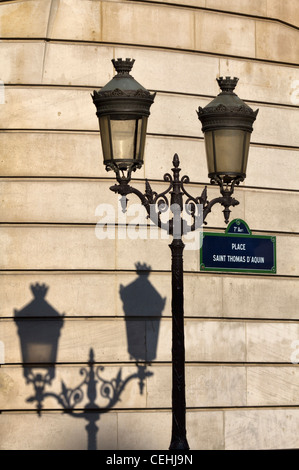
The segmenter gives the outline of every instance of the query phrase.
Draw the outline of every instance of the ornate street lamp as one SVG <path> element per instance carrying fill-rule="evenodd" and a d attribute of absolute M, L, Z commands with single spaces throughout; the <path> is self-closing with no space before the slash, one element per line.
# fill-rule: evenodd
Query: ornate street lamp
<path fill-rule="evenodd" d="M 182 237 L 188 233 L 194 231 L 201 226 L 214 205 L 219 202 L 223 207 L 225 222 L 229 223 L 230 207 L 239 204 L 232 196 L 235 185 L 245 179 L 250 137 L 252 126 L 257 114 L 235 95 L 233 91 L 238 79 L 220 78 L 218 82 L 222 90 L 219 96 L 203 109 L 198 108 L 198 116 L 202 123 L 205 137 L 209 176 L 212 183 L 219 184 L 221 196 L 208 202 L 206 186 L 200 197 L 194 197 L 187 192 L 184 185 L 190 182 L 188 176 L 180 177 L 179 159 L 176 154 L 173 159 L 172 175 L 166 172 L 163 180 L 168 183 L 167 189 L 159 194 L 152 190 L 147 179 L 144 193 L 129 185 L 132 170 L 142 167 L 147 117 L 155 95 L 150 93 L 132 79 L 129 74 L 134 60 L 111 60 L 118 73 L 101 91 L 94 92 L 93 97 L 99 119 L 105 165 L 107 170 L 111 169 L 115 171 L 118 183 L 110 188 L 114 192 L 123 196 L 134 194 L 139 198 L 149 217 L 157 226 L 166 230 L 173 237 L 170 246 L 172 254 L 172 432 L 170 449 L 189 450 L 186 434 L 185 370 L 183 277 L 183 255 L 184 245 Z M 162 221 L 161 214 L 169 207 L 173 218 L 167 223 Z M 187 222 L 183 217 L 183 208 L 191 218 L 191 222 Z M 166 196 L 170 194 L 170 203 Z M 187 199 L 183 205 L 183 196 Z M 111 126 L 112 120 L 117 123 Z"/>
<path fill-rule="evenodd" d="M 221 89 L 221 93 L 204 108 L 198 107 L 198 117 L 202 124 L 202 130 L 205 137 L 206 153 L 207 157 L 208 173 L 212 181 L 224 183 L 237 182 L 243 181 L 246 176 L 246 171 L 251 133 L 253 129 L 252 125 L 256 118 L 258 110 L 254 111 L 237 96 L 234 91 L 239 78 L 221 77 L 216 79 Z"/>
<path fill-rule="evenodd" d="M 208 175 L 212 184 L 218 183 L 222 195 L 232 195 L 235 186 L 245 179 L 251 135 L 258 110 L 254 111 L 233 92 L 239 79 L 228 77 L 219 77 L 217 81 L 222 92 L 204 108 L 198 107 L 198 117 L 202 124 L 202 130 L 204 134 L 208 171 Z M 224 212 L 226 222 L 228 222 L 229 212 L 227 208 Z"/>
<path fill-rule="evenodd" d="M 131 177 L 131 172 L 142 166 L 143 160 L 148 117 L 150 113 L 150 107 L 154 100 L 155 94 L 151 94 L 135 80 L 129 73 L 133 66 L 134 60 L 126 59 L 125 61 L 118 59 L 112 61 L 117 73 L 110 82 L 98 91 L 94 91 L 92 98 L 97 110 L 97 114 L 99 121 L 104 161 L 107 170 L 115 170 L 118 182 L 129 181 Z"/>

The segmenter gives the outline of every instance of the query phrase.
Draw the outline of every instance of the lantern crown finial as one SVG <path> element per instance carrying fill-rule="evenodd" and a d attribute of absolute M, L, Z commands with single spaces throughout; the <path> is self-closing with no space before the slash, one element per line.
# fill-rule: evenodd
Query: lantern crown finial
<path fill-rule="evenodd" d="M 37 283 L 30 286 L 32 292 L 36 300 L 37 299 L 45 298 L 46 294 L 48 290 L 48 286 L 44 285 L 46 284 L 41 284 Z"/>
<path fill-rule="evenodd" d="M 117 60 L 113 59 L 112 60 L 113 65 L 117 73 L 123 75 L 125 74 L 128 75 L 132 69 L 135 59 L 126 58 L 125 60 L 118 58 Z"/>
<path fill-rule="evenodd" d="M 232 78 L 228 76 L 226 77 L 221 77 L 217 78 L 217 81 L 220 88 L 223 93 L 233 93 L 234 90 L 237 84 L 239 79 L 236 77 Z"/>

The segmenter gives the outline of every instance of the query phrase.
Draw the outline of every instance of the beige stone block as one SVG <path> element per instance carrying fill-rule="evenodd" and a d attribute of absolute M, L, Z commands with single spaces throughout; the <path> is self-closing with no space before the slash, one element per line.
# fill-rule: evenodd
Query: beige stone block
<path fill-rule="evenodd" d="M 81 363 L 88 360 L 90 348 L 93 349 L 95 362 L 101 363 L 114 362 L 125 362 L 129 361 L 136 362 L 136 358 L 131 358 L 128 349 L 127 332 L 126 327 L 130 328 L 130 344 L 139 355 L 138 360 L 144 360 L 145 353 L 145 321 L 132 320 L 128 326 L 122 319 L 107 319 L 103 320 L 93 319 L 69 319 L 63 321 L 63 325 L 60 332 L 57 351 L 57 363 Z M 21 350 L 17 326 L 13 320 L 1 320 L 1 336 L 3 339 L 5 350 L 5 363 L 22 363 Z M 28 326 L 32 331 L 37 331 L 36 336 L 41 327 L 48 328 L 52 320 L 24 320 Z M 42 363 L 41 350 L 40 348 L 35 362 Z"/>
<path fill-rule="evenodd" d="M 175 96 L 168 94 L 159 94 L 156 99 L 152 109 L 152 115 L 149 121 L 148 132 L 157 134 L 164 133 L 171 135 L 194 137 L 203 137 L 200 123 L 192 111 L 193 110 L 206 106 L 211 100 L 202 99 L 188 96 Z M 259 113 L 253 127 L 254 127 L 251 139 L 251 143 L 292 146 L 297 147 L 298 143 L 297 131 L 298 125 L 299 115 L 295 109 L 286 107 L 278 107 L 263 105 L 258 105 L 250 104 L 254 110 L 259 109 Z"/>
<path fill-rule="evenodd" d="M 220 407 L 231 406 L 244 406 L 246 403 L 246 371 L 244 367 L 228 367 L 224 366 L 218 367 L 213 367 L 209 366 L 199 367 L 194 365 L 186 368 L 186 391 L 187 389 L 186 399 L 189 406 L 201 407 L 210 406 Z"/>
<path fill-rule="evenodd" d="M 245 206 L 245 219 L 249 225 L 254 230 L 260 230 L 275 231 L 279 227 L 284 231 L 297 233 L 299 230 L 299 210 L 298 203 L 299 199 L 297 194 L 293 192 L 279 191 L 261 191 L 247 190 L 244 192 L 245 198 L 244 202 Z"/>
<path fill-rule="evenodd" d="M 195 7 L 196 8 L 205 7 L 206 0 L 158 0 L 159 3 L 166 3 L 183 5 Z"/>
<path fill-rule="evenodd" d="M 51 2 L 50 0 L 36 0 L 26 1 L 22 0 L 17 2 L 6 2 L 0 6 L 0 33 L 1 37 L 11 38 L 15 37 L 18 38 L 22 37 L 27 38 L 42 37 L 46 36 L 49 14 L 50 14 Z M 25 17 L 27 21 L 23 21 Z"/>
<path fill-rule="evenodd" d="M 63 366 L 59 365 L 55 367 L 55 376 L 50 384 L 46 384 L 44 390 L 45 396 L 42 402 L 43 408 L 49 410 L 63 411 L 70 407 L 74 406 L 77 410 L 87 407 L 91 399 L 96 405 L 105 412 L 111 412 L 115 406 L 122 409 L 146 408 L 146 393 L 140 391 L 138 373 L 141 373 L 136 366 L 110 365 L 101 366 L 95 363 L 92 370 L 97 384 L 96 391 L 92 397 L 88 396 L 87 384 L 82 384 L 83 380 L 87 378 L 91 370 L 87 364 L 81 364 L 80 366 L 70 365 Z M 0 402 L 2 410 L 37 410 L 37 400 L 29 400 L 29 398 L 36 396 L 33 383 L 27 383 L 20 366 L 5 366 L 0 369 Z M 76 404 L 72 394 L 76 392 L 76 388 L 80 397 Z M 45 369 L 37 369 L 32 374 L 46 374 Z M 69 393 L 66 399 L 63 392 L 63 385 L 67 388 Z M 143 383 L 145 387 L 148 379 L 144 378 Z M 148 367 L 147 371 L 152 373 L 152 368 Z M 114 386 L 119 379 L 119 387 Z M 89 360 L 88 354 L 85 361 Z"/>
<path fill-rule="evenodd" d="M 156 90 L 168 92 L 172 92 L 189 93 L 205 95 L 214 95 L 218 94 L 218 87 L 216 79 L 219 73 L 219 59 L 215 57 L 210 57 L 202 54 L 177 50 L 173 51 L 127 47 L 115 47 L 115 57 L 133 57 L 135 61 L 132 73 L 136 80 L 149 90 Z"/>
<path fill-rule="evenodd" d="M 43 176 L 104 177 L 114 178 L 114 173 L 107 172 L 104 167 L 99 133 L 69 132 L 19 132 L 10 131 L 0 133 L 0 143 L 2 150 L 0 160 L 0 167 L 2 176 Z M 204 145 L 202 141 L 193 139 L 165 138 L 147 135 L 144 164 L 143 168 L 133 175 L 134 180 L 145 176 L 150 179 L 163 179 L 164 174 L 171 170 L 174 153 L 178 153 L 181 162 L 182 172 L 190 177 L 190 181 L 208 181 Z"/>
<path fill-rule="evenodd" d="M 114 48 L 97 45 L 70 43 L 53 43 L 47 44 L 44 63 L 42 82 L 43 84 L 74 86 L 78 85 L 95 87 L 96 90 L 112 79 L 113 75 L 113 67 L 111 60 L 114 56 Z M 95 5 L 101 2 L 83 2 L 89 4 Z M 64 24 L 73 24 L 65 21 Z"/>
<path fill-rule="evenodd" d="M 230 317 L 248 318 L 291 319 L 298 319 L 299 292 L 297 279 L 287 279 L 271 277 L 267 278 L 251 276 L 245 277 L 232 276 L 223 278 L 223 315 Z"/>
<path fill-rule="evenodd" d="M 289 23 L 298 27 L 299 25 L 299 15 L 298 8 L 294 7 L 294 2 L 291 0 L 284 0 L 283 3 L 278 0 L 267 0 L 267 16 L 271 18 L 276 18 L 282 21 Z"/>
<path fill-rule="evenodd" d="M 175 48 L 178 49 L 193 49 L 194 45 L 194 33 L 193 12 L 187 9 L 178 8 L 145 4 L 132 4 L 128 2 L 123 3 L 115 2 L 102 2 L 102 17 L 103 21 L 102 30 L 102 40 L 106 42 L 111 42 Z"/>
<path fill-rule="evenodd" d="M 114 174 L 107 173 L 103 164 L 99 133 L 61 132 L 16 132 L 12 131 L 0 133 L 0 143 L 2 150 L 0 160 L 1 175 L 6 176 L 40 176 L 109 177 L 114 178 Z M 171 168 L 174 154 L 178 153 L 180 160 L 182 172 L 190 177 L 191 182 L 199 182 L 208 183 L 205 149 L 203 140 L 154 136 L 148 135 L 146 145 L 144 168 L 133 175 L 133 180 L 145 176 L 150 179 L 161 179 Z M 261 147 L 252 145 L 250 151 L 245 184 L 250 186 L 275 188 L 298 189 L 298 180 L 297 176 L 299 169 L 298 151 L 285 149 Z M 199 194 L 199 190 L 195 189 L 194 194 Z M 283 171 L 281 171 L 281 161 L 283 161 Z"/>
<path fill-rule="evenodd" d="M 261 450 L 294 449 L 298 448 L 298 410 L 294 409 L 278 409 L 262 410 L 251 409 L 249 410 L 229 410 L 225 411 L 225 450 Z"/>
<path fill-rule="evenodd" d="M 299 114 L 296 109 L 279 107 L 252 105 L 253 110 L 260 109 L 256 120 L 254 124 L 254 128 L 251 139 L 251 142 L 258 143 L 280 145 L 298 147 L 299 140 L 298 135 L 295 130 L 298 128 Z"/>
<path fill-rule="evenodd" d="M 194 317 L 207 316 L 217 317 L 222 315 L 222 278 L 214 275 L 210 276 L 202 273 L 199 275 L 194 275 L 185 273 L 184 278 L 184 291 L 185 305 L 184 307 L 185 315 Z"/>
<path fill-rule="evenodd" d="M 296 236 L 277 236 L 276 239 L 277 274 L 296 275 L 295 276 L 299 273 L 298 263 L 299 249 L 298 251 L 299 238 Z"/>
<path fill-rule="evenodd" d="M 91 0 L 63 0 L 54 4 L 49 21 L 48 33 L 48 37 L 52 39 L 66 39 L 90 41 L 100 41 L 102 37 L 101 20 L 102 22 L 101 7 L 101 2 L 95 2 Z"/>
<path fill-rule="evenodd" d="M 106 46 L 83 44 L 71 44 L 49 43 L 46 50 L 43 83 L 61 85 L 80 85 L 98 88 L 105 85 L 112 77 L 115 72 L 111 60 L 115 57 L 129 57 L 135 59 L 132 74 L 136 80 L 149 90 L 158 90 L 189 93 L 216 94 L 218 90 L 216 79 L 219 69 L 219 60 L 213 57 L 180 51 L 170 51 L 120 46 L 115 48 Z M 150 62 L 151 67 L 147 68 Z"/>
<path fill-rule="evenodd" d="M 288 323 L 280 322 L 265 322 L 261 323 L 247 323 L 246 327 L 247 343 L 247 362 L 281 362 L 290 364 L 296 355 L 296 342 L 299 338 L 299 332 L 298 325 L 292 322 Z"/>
<path fill-rule="evenodd" d="M 2 222 L 37 223 L 90 223 L 97 224 L 95 230 L 98 237 L 110 237 L 101 226 L 106 223 L 111 223 L 111 237 L 119 237 L 132 239 L 139 238 L 154 240 L 162 238 L 172 241 L 170 237 L 161 229 L 157 229 L 155 223 L 151 222 L 148 234 L 145 228 L 148 222 L 147 214 L 138 197 L 134 195 L 128 195 L 127 213 L 123 213 L 120 203 L 120 197 L 111 192 L 112 181 L 72 180 L 37 179 L 15 180 L 11 179 L 0 181 L 0 193 L 2 198 L 3 210 L 0 218 Z M 219 226 L 224 226 L 224 220 L 221 207 L 214 206 L 213 211 L 208 215 L 209 222 Z M 233 212 L 234 217 L 244 217 L 244 207 L 243 200 L 244 192 L 238 191 L 236 196 L 241 203 Z M 198 225 L 197 236 L 192 232 L 185 237 L 186 251 L 190 250 L 201 230 Z M 186 184 L 185 189 L 195 197 L 200 197 L 204 187 Z M 161 192 L 168 189 L 168 183 L 155 183 L 151 186 L 154 191 Z M 210 199 L 220 196 L 218 187 L 210 187 L 208 194 Z M 144 184 L 138 181 L 133 181 L 134 187 L 144 193 L 145 189 Z M 169 210 L 163 214 L 163 221 L 168 222 L 172 215 Z M 124 234 L 117 233 L 113 226 L 122 225 Z M 183 216 L 190 226 L 191 218 L 184 209 Z M 188 201 L 186 196 L 184 202 Z"/>
<path fill-rule="evenodd" d="M 171 242 L 171 238 L 166 238 L 163 232 L 157 230 L 157 237 L 152 237 L 152 229 L 144 230 L 139 228 L 136 232 L 131 228 L 123 238 L 124 232 L 108 233 L 109 237 L 100 237 L 94 226 L 34 226 L 3 226 L 1 232 L 1 238 L 3 253 L 1 265 L 1 269 L 97 269 L 131 269 L 133 264 L 139 261 L 151 265 L 153 270 L 170 270 L 170 251 L 167 245 Z M 298 275 L 298 237 L 284 236 L 276 236 L 277 262 L 277 275 Z M 184 256 L 184 270 L 189 271 L 199 271 L 199 253 L 192 241 L 188 240 L 191 249 L 186 249 Z"/>
<path fill-rule="evenodd" d="M 147 136 L 146 157 L 144 163 L 145 173 L 145 177 L 149 179 L 163 178 L 164 174 L 169 172 L 172 167 L 173 158 L 176 153 L 179 157 L 181 170 L 181 176 L 186 175 L 190 178 L 190 182 L 209 182 L 208 175 L 204 143 L 201 139 L 183 138 L 152 136 Z M 197 193 L 200 191 L 197 188 Z"/>
<path fill-rule="evenodd" d="M 133 263 L 140 261 L 151 265 L 153 270 L 169 270 L 171 265 L 171 253 L 168 245 L 172 242 L 172 237 L 167 235 L 166 231 L 161 231 L 155 228 L 151 229 L 145 229 L 138 227 L 136 231 L 132 225 L 125 234 L 120 235 L 118 230 L 116 249 L 116 261 L 117 269 L 130 269 Z M 184 253 L 184 269 L 188 271 L 197 271 L 199 268 L 199 263 L 198 250 L 193 249 L 187 249 Z M 193 247 L 193 240 L 187 240 L 191 248 Z M 126 238 L 122 239 L 123 235 Z"/>
<path fill-rule="evenodd" d="M 154 412 L 132 413 L 123 412 L 118 414 L 119 449 L 126 450 L 138 449 L 147 450 L 164 450 L 169 448 L 171 437 L 171 412 L 155 411 Z M 191 450 L 210 450 L 223 448 L 223 417 L 222 412 L 214 411 L 210 412 L 202 411 L 188 411 L 186 417 L 187 437 Z M 167 455 L 161 457 L 161 462 L 166 463 Z M 153 456 L 153 464 L 158 462 L 157 457 Z M 130 433 L 125 431 L 130 428 Z"/>
<path fill-rule="evenodd" d="M 189 319 L 185 321 L 185 341 L 186 361 L 205 361 L 236 362 L 245 361 L 246 354 L 245 347 L 245 326 L 244 322 L 211 321 L 194 319 L 194 320 Z M 160 323 L 159 344 L 158 342 L 157 360 L 163 361 L 167 361 L 171 360 L 171 320 L 165 320 Z"/>
<path fill-rule="evenodd" d="M 3 128 L 48 129 L 57 129 L 98 130 L 98 121 L 95 112 L 95 108 L 92 102 L 89 90 L 80 90 L 76 89 L 68 90 L 56 88 L 31 88 L 5 87 L 5 103 L 0 108 L 0 115 Z"/>
<path fill-rule="evenodd" d="M 275 188 L 273 189 L 282 188 L 292 190 L 298 190 L 298 184 L 299 164 L 298 155 L 298 150 L 292 150 L 275 148 L 271 148 L 255 146 L 251 146 L 249 156 L 247 171 L 246 182 L 245 184 L 249 186 Z"/>
<path fill-rule="evenodd" d="M 294 67 L 280 66 L 276 64 L 271 64 L 256 62 L 248 60 L 244 61 L 227 58 L 222 58 L 220 61 L 220 76 L 237 76 L 239 80 L 236 90 L 238 96 L 245 100 L 268 102 L 292 105 L 297 104 L 298 98 L 296 98 L 296 88 L 298 89 L 299 74 L 298 67 Z"/>
<path fill-rule="evenodd" d="M 190 448 L 196 450 L 220 450 L 224 449 L 224 428 L 223 411 L 198 411 L 188 411 L 186 417 L 187 433 L 187 437 Z"/>
<path fill-rule="evenodd" d="M 164 450 L 169 448 L 171 436 L 171 413 L 162 411 L 150 411 L 148 412 L 131 413 L 127 412 L 118 413 L 118 448 L 124 450 L 142 449 L 143 450 Z"/>
<path fill-rule="evenodd" d="M 246 404 L 246 370 L 242 367 L 224 367 L 206 366 L 202 367 L 198 366 L 187 365 L 185 371 L 186 393 L 186 402 L 187 408 L 204 407 L 243 406 Z M 171 406 L 172 376 L 171 366 L 155 366 L 153 370 L 155 374 L 148 380 L 147 391 L 148 395 L 147 402 L 147 406 L 151 408 L 155 407 L 164 408 Z"/>
<path fill-rule="evenodd" d="M 252 19 L 236 16 L 216 13 L 197 11 L 195 14 L 195 32 L 196 36 L 195 43 L 196 50 L 205 51 L 211 53 L 226 54 L 247 57 L 255 57 L 255 25 Z"/>
<path fill-rule="evenodd" d="M 11 129 L 16 128 L 34 129 L 87 130 L 98 131 L 98 124 L 93 103 L 88 90 L 50 88 L 38 89 L 6 87 L 5 104 L 0 108 L 5 126 Z M 203 137 L 200 124 L 195 111 L 200 106 L 205 106 L 210 100 L 199 99 L 193 96 L 182 96 L 160 93 L 156 97 L 148 127 L 148 133 L 173 135 L 183 137 Z M 295 109 L 289 108 L 266 106 L 259 106 L 260 111 L 254 126 L 252 142 L 275 145 L 298 146 L 297 131 L 299 116 Z"/>
<path fill-rule="evenodd" d="M 44 181 L 42 180 L 13 180 L 0 182 L 0 193 L 3 200 L 3 210 L 1 220 L 5 222 L 29 222 L 74 223 L 96 223 L 102 219 L 97 212 L 97 207 L 101 205 L 108 209 L 112 208 L 115 214 L 118 198 L 109 189 L 111 182 L 102 181 L 100 184 L 98 181 L 73 181 L 69 180 L 59 181 L 49 179 Z M 116 216 L 114 222 L 117 223 Z"/>
<path fill-rule="evenodd" d="M 11 42 L 1 42 L 0 47 L 0 52 L 1 80 L 6 84 L 30 84 L 28 83 L 37 84 L 41 83 L 44 49 L 46 45 L 42 42 L 18 42 L 15 41 Z M 1 6 L 0 11 L 1 16 L 1 12 Z"/>
<path fill-rule="evenodd" d="M 171 273 L 150 272 L 148 276 L 141 277 L 134 271 L 123 273 L 96 272 L 92 273 L 72 272 L 34 273 L 1 273 L 0 294 L 2 300 L 0 310 L 2 317 L 12 317 L 15 309 L 19 310 L 33 300 L 31 285 L 44 284 L 49 287 L 45 299 L 57 312 L 66 316 L 105 316 L 122 315 L 136 316 L 144 314 L 152 316 L 156 313 L 166 316 L 171 314 Z M 222 316 L 222 280 L 220 276 L 184 273 L 185 316 Z M 136 299 L 127 309 L 127 303 L 121 299 L 120 290 L 122 285 L 130 295 L 130 290 L 136 288 Z M 288 291 L 292 299 L 292 290 L 285 287 L 287 296 Z M 132 271 L 136 265 L 132 263 Z M 235 295 L 238 296 L 238 290 Z M 152 294 L 153 298 L 149 299 Z"/>
<path fill-rule="evenodd" d="M 266 16 L 267 10 L 267 0 L 225 0 L 223 3 L 223 0 L 206 0 L 206 7 L 208 8 L 227 11 L 230 11 L 234 13 L 239 13 L 253 15 Z"/>
<path fill-rule="evenodd" d="M 203 137 L 201 129 L 201 124 L 196 114 L 196 111 L 201 104 L 202 100 L 192 96 L 184 96 L 167 94 L 161 93 L 156 96 L 154 104 L 151 109 L 151 116 L 148 122 L 148 132 L 158 134 L 168 134 L 183 137 Z M 209 102 L 208 100 L 204 101 L 204 106 Z"/>
<path fill-rule="evenodd" d="M 0 160 L 0 167 L 2 176 L 46 176 L 51 177 L 56 176 L 91 177 L 108 176 L 103 164 L 103 160 L 99 133 L 61 132 L 13 132 L 0 132 L 0 144 L 2 150 Z"/>
<path fill-rule="evenodd" d="M 94 227 L 83 226 L 79 227 L 65 226 L 4 226 L 1 231 L 1 244 L 3 251 L 1 262 L 1 269 L 115 269 L 115 258 L 114 254 L 115 244 L 115 240 L 101 240 L 96 237 Z"/>
<path fill-rule="evenodd" d="M 283 367 L 279 366 L 275 367 L 248 367 L 247 372 L 247 385 L 248 389 L 247 394 L 247 406 L 289 406 L 297 404 L 298 396 L 299 377 L 297 364 L 291 367 Z"/>
<path fill-rule="evenodd" d="M 185 325 L 185 337 L 186 361 L 216 361 L 225 362 L 234 361 L 239 362 L 245 360 L 245 324 L 242 322 L 208 321 L 189 320 Z"/>
<path fill-rule="evenodd" d="M 274 22 L 257 21 L 256 22 L 256 58 L 270 60 L 287 63 L 297 64 L 299 55 L 298 36 L 299 34 L 297 30 L 285 25 Z"/>
<path fill-rule="evenodd" d="M 146 213 L 138 197 L 130 196 L 126 214 L 122 214 L 119 197 L 110 192 L 111 182 L 92 180 L 85 181 L 59 180 L 48 179 L 44 180 L 15 180 L 0 180 L 0 192 L 2 199 L 2 209 L 0 220 L 7 223 L 14 222 L 24 223 L 29 222 L 74 223 L 103 223 L 108 221 L 112 224 L 128 224 L 137 225 L 138 218 L 143 225 L 147 224 Z M 247 189 L 242 191 L 237 189 L 235 196 L 241 204 L 232 209 L 231 219 L 238 217 L 245 219 L 253 231 L 263 230 L 274 231 L 281 226 L 285 232 L 298 232 L 298 207 L 296 194 L 291 192 L 276 192 L 272 194 L 266 191 L 258 191 Z M 225 226 L 221 207 L 216 205 L 206 219 L 211 226 Z M 193 185 L 186 185 L 185 189 L 196 198 L 200 195 L 204 188 Z M 220 196 L 219 188 L 209 187 L 208 192 L 209 199 Z M 161 230 L 155 230 L 155 233 L 144 234 L 145 238 L 162 238 Z M 194 232 L 186 237 L 187 251 L 189 247 L 187 240 L 195 241 Z M 141 192 L 146 191 L 142 183 L 134 182 L 134 187 L 140 187 Z M 153 189 L 163 190 L 161 185 L 156 183 Z M 184 218 L 191 223 L 189 216 L 184 213 Z M 284 208 L 288 206 L 288 213 L 284 213 Z M 173 216 L 165 214 L 165 220 Z M 127 227 L 127 237 L 131 234 Z M 198 227 L 198 235 L 201 227 Z"/>
<path fill-rule="evenodd" d="M 88 438 L 86 427 L 88 420 L 88 416 L 84 412 L 81 417 L 75 417 L 67 413 L 60 413 L 42 412 L 41 418 L 36 413 L 16 412 L 4 413 L 0 415 L 1 431 L 0 429 L 1 437 L 0 441 L 1 450 L 88 450 Z M 97 449 L 102 450 L 117 449 L 117 414 L 112 412 L 101 415 L 100 420 L 96 423 L 99 429 L 95 437 Z"/>
<path fill-rule="evenodd" d="M 67 316 L 77 317 L 82 316 L 114 316 L 116 313 L 116 303 L 119 304 L 117 289 L 119 285 L 117 274 L 106 272 L 96 272 L 92 273 L 72 272 L 58 273 L 60 272 L 46 273 L 31 272 L 29 273 L 6 273 L 1 275 L 0 288 L 0 293 L 2 300 L 0 309 L 1 317 L 12 317 L 14 314 L 14 309 L 21 310 L 28 304 L 35 299 L 31 290 L 31 285 L 41 284 L 45 284 L 48 288 L 45 299 L 46 302 L 60 314 Z"/>

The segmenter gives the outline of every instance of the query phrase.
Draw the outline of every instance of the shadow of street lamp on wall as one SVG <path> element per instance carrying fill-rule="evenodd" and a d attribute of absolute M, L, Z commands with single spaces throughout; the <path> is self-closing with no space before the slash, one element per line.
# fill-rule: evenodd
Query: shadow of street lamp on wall
<path fill-rule="evenodd" d="M 136 369 L 125 377 L 120 367 L 115 376 L 108 380 L 103 375 L 105 368 L 96 363 L 93 348 L 89 348 L 88 366 L 80 368 L 81 381 L 72 389 L 62 380 L 60 393 L 55 393 L 50 389 L 54 379 L 60 333 L 64 323 L 64 315 L 59 314 L 45 299 L 49 287 L 38 283 L 30 286 L 34 298 L 30 303 L 20 310 L 14 310 L 14 319 L 17 327 L 20 343 L 24 376 L 27 384 L 32 384 L 35 393 L 25 400 L 30 403 L 36 403 L 37 412 L 40 417 L 46 399 L 51 398 L 55 400 L 63 411 L 68 413 L 71 417 L 84 419 L 87 423 L 86 428 L 88 441 L 87 450 L 97 450 L 97 435 L 98 429 L 97 422 L 102 414 L 108 413 L 121 399 L 126 388 L 130 382 L 138 381 L 140 392 L 142 394 L 146 378 L 152 376 L 152 372 L 148 371 L 144 363 L 136 363 Z M 103 406 L 97 406 L 97 400 L 100 396 L 104 402 Z"/>
<path fill-rule="evenodd" d="M 134 359 L 137 363 L 141 361 L 146 363 L 150 363 L 156 359 L 160 322 L 165 305 L 166 299 L 162 297 L 149 280 L 149 276 L 151 271 L 151 267 L 145 263 L 135 263 L 137 277 L 134 281 L 126 286 L 120 285 L 119 293 L 123 304 L 123 308 L 125 315 L 128 350 L 130 359 Z M 146 328 L 151 324 L 152 328 Z M 139 340 L 143 337 L 143 341 Z"/>
<path fill-rule="evenodd" d="M 109 189 L 122 197 L 122 201 L 128 202 L 126 196 L 130 194 L 137 196 L 144 207 L 150 220 L 157 226 L 165 230 L 173 237 L 170 245 L 172 260 L 171 268 L 172 276 L 172 434 L 169 449 L 189 449 L 186 435 L 185 369 L 183 277 L 183 236 L 201 227 L 214 205 L 219 204 L 223 207 L 224 221 L 228 224 L 231 208 L 240 203 L 233 196 L 235 186 L 245 179 L 251 133 L 258 111 L 254 111 L 233 92 L 239 79 L 227 77 L 217 79 L 221 91 L 217 97 L 204 108 L 199 107 L 197 112 L 204 134 L 209 177 L 212 184 L 218 184 L 221 196 L 208 201 L 206 186 L 200 196 L 194 197 L 186 189 L 185 185 L 190 182 L 188 176 L 180 176 L 180 164 L 178 155 L 174 154 L 172 173 L 165 173 L 164 180 L 167 184 L 166 190 L 159 194 L 153 190 L 147 179 L 144 193 L 130 185 L 132 173 L 142 167 L 143 161 L 147 122 L 155 96 L 138 83 L 130 74 L 135 59 L 124 59 L 111 60 L 117 73 L 101 90 L 94 90 L 92 97 L 99 123 L 104 163 L 107 171 L 114 170 L 117 183 Z M 162 222 L 161 215 L 166 206 L 173 214 L 168 223 Z M 184 220 L 183 209 L 191 216 L 191 223 Z"/>
<path fill-rule="evenodd" d="M 44 284 L 36 283 L 30 287 L 34 297 L 32 301 L 21 310 L 14 310 L 14 319 L 17 326 L 20 343 L 23 367 L 23 373 L 27 383 L 32 383 L 36 391 L 38 398 L 38 409 L 40 410 L 42 406 L 42 397 L 45 386 L 51 384 L 55 376 L 55 366 L 57 358 L 58 346 L 61 331 L 64 321 L 64 315 L 59 314 L 45 299 L 49 287 Z"/>

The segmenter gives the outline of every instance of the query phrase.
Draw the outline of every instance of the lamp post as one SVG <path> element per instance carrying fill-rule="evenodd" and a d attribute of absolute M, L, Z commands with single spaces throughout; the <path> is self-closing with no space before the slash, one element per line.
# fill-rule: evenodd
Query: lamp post
<path fill-rule="evenodd" d="M 231 207 L 240 203 L 232 197 L 235 188 L 245 177 L 252 126 L 258 111 L 254 111 L 236 96 L 234 92 L 238 79 L 229 77 L 217 79 L 222 92 L 213 101 L 204 108 L 198 108 L 198 117 L 202 123 L 205 140 L 208 168 L 211 183 L 219 185 L 221 196 L 208 202 L 206 186 L 199 197 L 194 197 L 187 192 L 185 184 L 189 183 L 189 176 L 180 177 L 179 158 L 174 154 L 172 173 L 164 174 L 164 181 L 168 183 L 167 189 L 159 194 L 153 191 L 147 179 L 144 193 L 129 185 L 131 173 L 142 166 L 147 122 L 150 107 L 154 100 L 155 95 L 144 89 L 130 74 L 134 61 L 129 59 L 111 60 L 117 73 L 111 81 L 99 91 L 94 91 L 92 96 L 99 122 L 104 161 L 107 170 L 114 170 L 118 184 L 111 186 L 111 190 L 125 198 L 129 194 L 135 194 L 140 200 L 152 222 L 159 227 L 166 230 L 173 237 L 170 246 L 172 257 L 171 267 L 172 279 L 172 433 L 169 449 L 189 450 L 189 446 L 186 435 L 185 368 L 183 271 L 183 236 L 201 226 L 214 205 L 218 203 L 223 206 L 224 220 L 228 223 Z M 161 213 L 169 207 L 173 217 L 166 223 L 161 220 Z M 189 223 L 183 217 L 183 209 L 192 217 Z M 182 203 L 185 196 L 186 202 Z"/>

